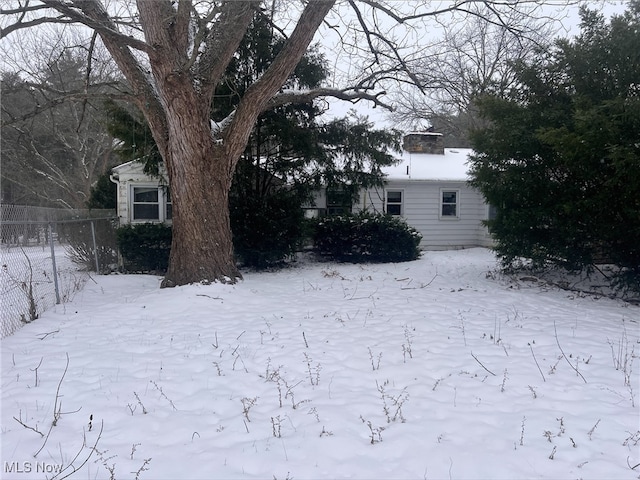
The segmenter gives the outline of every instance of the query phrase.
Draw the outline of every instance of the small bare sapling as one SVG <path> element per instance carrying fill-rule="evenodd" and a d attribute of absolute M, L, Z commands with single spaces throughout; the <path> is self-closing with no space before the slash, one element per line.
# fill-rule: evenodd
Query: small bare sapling
<path fill-rule="evenodd" d="M 380 394 L 383 405 L 383 411 L 388 423 L 399 421 L 405 424 L 406 420 L 402 412 L 402 408 L 404 404 L 408 399 L 409 395 L 405 387 L 395 396 L 386 392 L 386 387 L 389 383 L 388 380 L 381 385 L 376 382 L 377 389 Z"/>
<path fill-rule="evenodd" d="M 404 327 L 404 331 L 405 343 L 402 344 L 403 356 L 403 362 L 406 364 L 407 354 L 409 358 L 413 358 L 412 353 L 412 340 L 413 336 L 411 333 L 411 329 L 405 323 Z"/>
<path fill-rule="evenodd" d="M 317 363 L 315 367 L 312 367 L 312 359 L 305 351 L 304 355 L 310 382 L 311 386 L 315 386 L 319 385 L 320 372 L 322 368 L 320 364 L 321 363 Z"/>
<path fill-rule="evenodd" d="M 368 426 L 370 433 L 370 441 L 371 445 L 382 442 L 382 437 L 381 433 L 385 430 L 385 427 L 374 427 L 370 421 L 366 420 L 361 416 L 360 417 L 361 421 Z"/>
<path fill-rule="evenodd" d="M 135 391 L 133 392 L 138 404 L 142 409 L 142 411 L 143 415 L 148 413 L 138 394 Z M 133 408 L 129 403 L 128 406 L 130 410 L 132 416 L 136 408 L 135 405 Z"/>
<path fill-rule="evenodd" d="M 281 420 L 280 415 L 279 415 L 275 417 L 271 417 L 272 429 L 272 433 L 275 438 L 281 438 Z"/>
<path fill-rule="evenodd" d="M 369 356 L 373 372 L 374 371 L 379 370 L 380 366 L 380 362 L 383 354 L 380 352 L 375 359 L 372 351 L 370 347 L 368 347 Z"/>
<path fill-rule="evenodd" d="M 590 442 L 592 440 L 592 436 L 594 432 L 601 420 L 602 419 L 598 419 L 597 421 L 587 434 L 589 438 Z"/>
<path fill-rule="evenodd" d="M 241 399 L 241 402 L 243 406 L 243 414 L 247 421 L 251 422 L 249 415 L 250 409 L 257 403 L 258 397 L 251 398 L 245 397 Z"/>
<path fill-rule="evenodd" d="M 503 376 L 503 380 L 501 386 L 501 393 L 504 393 L 505 389 L 506 382 L 508 378 L 508 372 L 506 368 L 504 370 Z"/>
<path fill-rule="evenodd" d="M 162 387 L 158 385 L 155 381 L 151 380 L 150 381 L 159 392 L 161 397 L 168 401 L 173 409 L 173 410 L 177 411 L 177 409 L 172 400 L 168 398 L 166 394 L 163 391 Z"/>

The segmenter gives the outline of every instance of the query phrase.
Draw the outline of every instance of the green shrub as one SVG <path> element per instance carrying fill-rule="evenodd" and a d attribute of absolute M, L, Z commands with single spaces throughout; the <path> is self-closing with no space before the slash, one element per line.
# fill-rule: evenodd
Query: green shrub
<path fill-rule="evenodd" d="M 356 263 L 367 262 L 399 262 L 415 260 L 420 256 L 419 244 L 422 238 L 421 234 L 397 217 L 386 215 L 363 212 L 356 215 L 350 215 L 322 218 L 316 225 L 313 237 L 316 252 L 339 261 L 344 261 Z"/>
<path fill-rule="evenodd" d="M 237 197 L 233 198 L 230 208 L 230 215 L 235 253 L 246 267 L 265 268 L 277 265 L 295 254 L 304 237 L 304 216 L 299 199 L 295 194 L 285 191 L 280 191 L 264 197 L 247 196 L 243 198 Z M 146 223 L 121 226 L 117 231 L 118 243 L 126 271 L 163 273 L 167 271 L 171 244 L 171 226 L 162 224 Z"/>
<path fill-rule="evenodd" d="M 168 266 L 172 235 L 171 227 L 163 224 L 151 223 L 143 223 L 145 224 L 127 225 L 118 228 L 117 233 L 118 245 L 123 258 L 125 271 L 153 273 L 165 273 Z"/>
<path fill-rule="evenodd" d="M 261 269 L 270 267 L 281 263 L 294 255 L 302 242 L 304 229 L 304 217 L 299 198 L 295 193 L 285 190 L 280 190 L 265 196 L 239 196 L 231 198 L 230 213 L 230 218 L 233 235 L 234 250 L 244 266 Z"/>

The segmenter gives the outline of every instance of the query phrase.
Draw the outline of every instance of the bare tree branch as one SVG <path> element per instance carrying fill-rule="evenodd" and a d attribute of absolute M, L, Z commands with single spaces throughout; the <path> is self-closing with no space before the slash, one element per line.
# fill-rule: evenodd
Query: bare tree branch
<path fill-rule="evenodd" d="M 149 46 L 146 43 L 139 40 L 134 37 L 122 34 L 117 30 L 111 20 L 108 22 L 104 22 L 108 15 L 101 5 L 94 0 L 70 0 L 70 2 L 66 2 L 62 0 L 39 0 L 46 6 L 57 11 L 69 19 L 64 22 L 69 23 L 74 22 L 83 24 L 97 31 L 102 35 L 111 37 L 124 44 L 145 52 L 149 50 Z M 102 19 L 98 19 L 86 13 L 91 10 L 95 11 L 102 10 Z M 46 22 L 51 23 L 56 20 L 46 19 Z"/>
<path fill-rule="evenodd" d="M 247 90 L 236 111 L 229 131 L 237 132 L 231 138 L 227 137 L 225 144 L 227 150 L 231 156 L 239 155 L 244 148 L 252 127 L 257 117 L 267 106 L 269 101 L 280 89 L 306 51 L 318 28 L 327 14 L 334 5 L 335 0 L 316 0 L 306 5 L 298 21 L 294 30 L 282 49 L 264 75 Z"/>
<path fill-rule="evenodd" d="M 40 101 L 36 107 L 25 112 L 18 116 L 12 115 L 7 112 L 3 109 L 3 118 L 0 124 L 2 128 L 33 118 L 58 106 L 70 101 L 82 101 L 96 99 L 129 102 L 135 102 L 135 97 L 130 93 L 111 93 L 83 91 L 69 92 L 64 92 L 47 86 L 31 84 L 25 81 L 25 85 L 35 87 L 43 91 L 54 93 L 57 95 L 45 101 Z M 104 86 L 112 87 L 116 84 L 110 83 L 103 84 L 94 84 L 93 88 Z M 8 93 L 4 92 L 5 96 Z"/>
<path fill-rule="evenodd" d="M 95 47 L 95 43 L 98 35 L 97 31 L 94 31 L 91 39 L 88 51 L 87 58 L 87 66 L 85 76 L 84 89 L 85 93 L 88 93 L 91 74 L 92 69 L 93 53 Z M 82 105 L 82 113 L 76 131 L 79 131 L 83 120 L 86 109 L 87 103 L 87 99 L 84 99 Z"/>
<path fill-rule="evenodd" d="M 355 104 L 362 100 L 372 102 L 374 106 L 379 106 L 393 112 L 394 107 L 382 101 L 380 97 L 384 96 L 388 92 L 383 91 L 373 94 L 349 89 L 345 90 L 326 88 L 320 88 L 307 91 L 285 91 L 277 95 L 270 100 L 268 104 L 268 108 L 275 108 L 281 105 L 307 103 L 315 99 L 322 97 L 331 97 L 350 102 Z"/>
<path fill-rule="evenodd" d="M 49 8 L 48 6 L 42 5 L 29 6 L 29 0 L 25 0 L 24 6 L 20 6 L 16 8 L 12 8 L 6 9 L 0 8 L 0 15 L 12 15 L 17 14 L 21 15 L 18 21 L 19 23 L 23 19 L 26 14 L 27 13 L 35 11 L 42 10 Z"/>
<path fill-rule="evenodd" d="M 44 17 L 24 22 L 22 21 L 18 21 L 3 29 L 0 29 L 0 39 L 5 37 L 17 30 L 29 28 L 48 23 L 55 24 L 65 24 L 76 23 L 72 20 L 66 19 L 62 15 L 57 17 Z"/>
<path fill-rule="evenodd" d="M 410 129 L 424 122 L 434 125 L 458 146 L 466 146 L 468 130 L 477 127 L 481 121 L 474 113 L 473 99 L 479 94 L 504 92 L 513 86 L 515 76 L 510 63 L 524 56 L 531 55 L 538 46 L 551 39 L 554 30 L 550 23 L 533 17 L 524 16 L 510 6 L 506 12 L 497 12 L 496 7 L 504 5 L 500 2 L 489 2 L 486 6 L 469 6 L 474 14 L 468 22 L 444 25 L 442 42 L 432 48 L 429 55 L 411 63 L 410 67 L 422 88 L 419 93 L 415 88 L 399 89 L 394 93 L 394 104 L 398 107 L 390 118 Z M 495 22 L 486 22 L 492 18 L 497 18 Z"/>
<path fill-rule="evenodd" d="M 166 132 L 166 116 L 147 74 L 128 47 L 133 44 L 122 40 L 124 35 L 117 33 L 117 28 L 101 4 L 96 0 L 72 0 L 77 8 L 82 10 L 81 18 L 89 19 L 89 24 L 99 26 L 97 30 L 105 46 L 131 86 L 134 100 L 139 109 L 144 112 L 148 122 L 152 127 L 152 131 L 158 132 L 157 138 L 153 137 L 161 150 L 166 149 L 167 136 L 159 132 Z M 153 52 L 147 43 L 135 40 L 134 44 L 139 44 L 150 56 Z M 59 4 L 59 0 L 42 0 L 54 4 Z M 66 6 L 63 10 L 67 10 Z"/>
<path fill-rule="evenodd" d="M 198 80 L 204 83 L 207 93 L 211 94 L 222 77 L 230 60 L 234 54 L 243 37 L 245 32 L 253 17 L 253 11 L 259 7 L 259 1 L 245 2 L 231 2 L 225 3 L 220 11 L 211 11 L 210 18 L 217 14 L 217 21 L 209 28 L 209 32 L 204 39 L 205 49 L 203 53 L 195 66 L 196 71 L 195 75 Z M 204 24 L 199 27 L 201 32 L 205 29 Z M 219 27 L 225 25 L 224 29 Z"/>

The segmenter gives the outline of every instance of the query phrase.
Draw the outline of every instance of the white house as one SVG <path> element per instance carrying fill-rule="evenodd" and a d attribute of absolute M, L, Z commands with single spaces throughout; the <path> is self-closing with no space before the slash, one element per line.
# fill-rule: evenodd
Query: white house
<path fill-rule="evenodd" d="M 306 209 L 310 216 L 338 213 L 346 209 L 354 212 L 369 210 L 401 216 L 410 225 L 422 234 L 421 248 L 428 250 L 438 250 L 492 245 L 491 237 L 482 222 L 490 217 L 490 209 L 479 192 L 468 185 L 468 156 L 472 150 L 444 148 L 441 134 L 429 132 L 418 132 L 405 135 L 403 153 L 399 164 L 383 169 L 386 179 L 385 188 L 362 190 L 358 203 L 347 206 L 339 192 L 319 192 L 312 207 Z M 163 183 L 144 174 L 142 165 L 138 162 L 129 162 L 113 168 L 111 178 L 118 186 L 118 215 L 122 223 L 163 222 L 171 220 L 171 205 L 168 188 Z"/>
<path fill-rule="evenodd" d="M 110 178 L 117 186 L 117 214 L 121 224 L 156 222 L 169 222 L 171 218 L 171 201 L 168 188 L 165 181 L 151 177 L 143 171 L 143 163 L 136 161 L 130 161 L 113 168 Z"/>
<path fill-rule="evenodd" d="M 429 132 L 405 134 L 401 162 L 394 166 L 385 168 L 386 184 L 383 190 L 369 190 L 363 193 L 356 209 L 374 209 L 394 215 L 399 215 L 423 235 L 421 247 L 428 250 L 463 248 L 478 246 L 491 246 L 492 242 L 489 232 L 483 221 L 489 219 L 492 212 L 480 192 L 468 185 L 468 156 L 472 153 L 472 149 L 452 148 L 444 148 L 442 134 Z"/>
<path fill-rule="evenodd" d="M 400 163 L 383 169 L 386 179 L 384 188 L 362 191 L 357 204 L 346 206 L 353 212 L 368 210 L 398 215 L 422 234 L 421 248 L 428 250 L 439 250 L 492 245 L 492 238 L 482 222 L 490 217 L 492 210 L 485 202 L 480 192 L 468 185 L 468 156 L 472 153 L 472 149 L 454 148 L 444 148 L 442 134 L 430 132 L 406 133 Z M 308 216 L 320 215 L 325 212 L 329 214 L 345 210 L 345 205 L 339 195 L 321 191 L 316 197 L 314 207 L 309 210 Z"/>

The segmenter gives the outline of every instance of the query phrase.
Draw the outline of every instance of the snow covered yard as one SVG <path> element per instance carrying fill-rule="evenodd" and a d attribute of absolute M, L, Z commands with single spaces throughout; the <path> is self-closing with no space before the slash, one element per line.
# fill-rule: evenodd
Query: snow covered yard
<path fill-rule="evenodd" d="M 314 478 L 503 479 L 635 479 L 640 477 L 640 364 L 640 308 L 615 300 L 582 295 L 495 275 L 495 257 L 484 248 L 450 252 L 426 252 L 422 259 L 411 263 L 363 265 L 305 263 L 277 273 L 248 273 L 239 285 L 200 285 L 160 290 L 157 276 L 96 276 L 71 303 L 60 305 L 2 342 L 2 479 L 65 478 L 98 479 L 309 479 Z"/>

